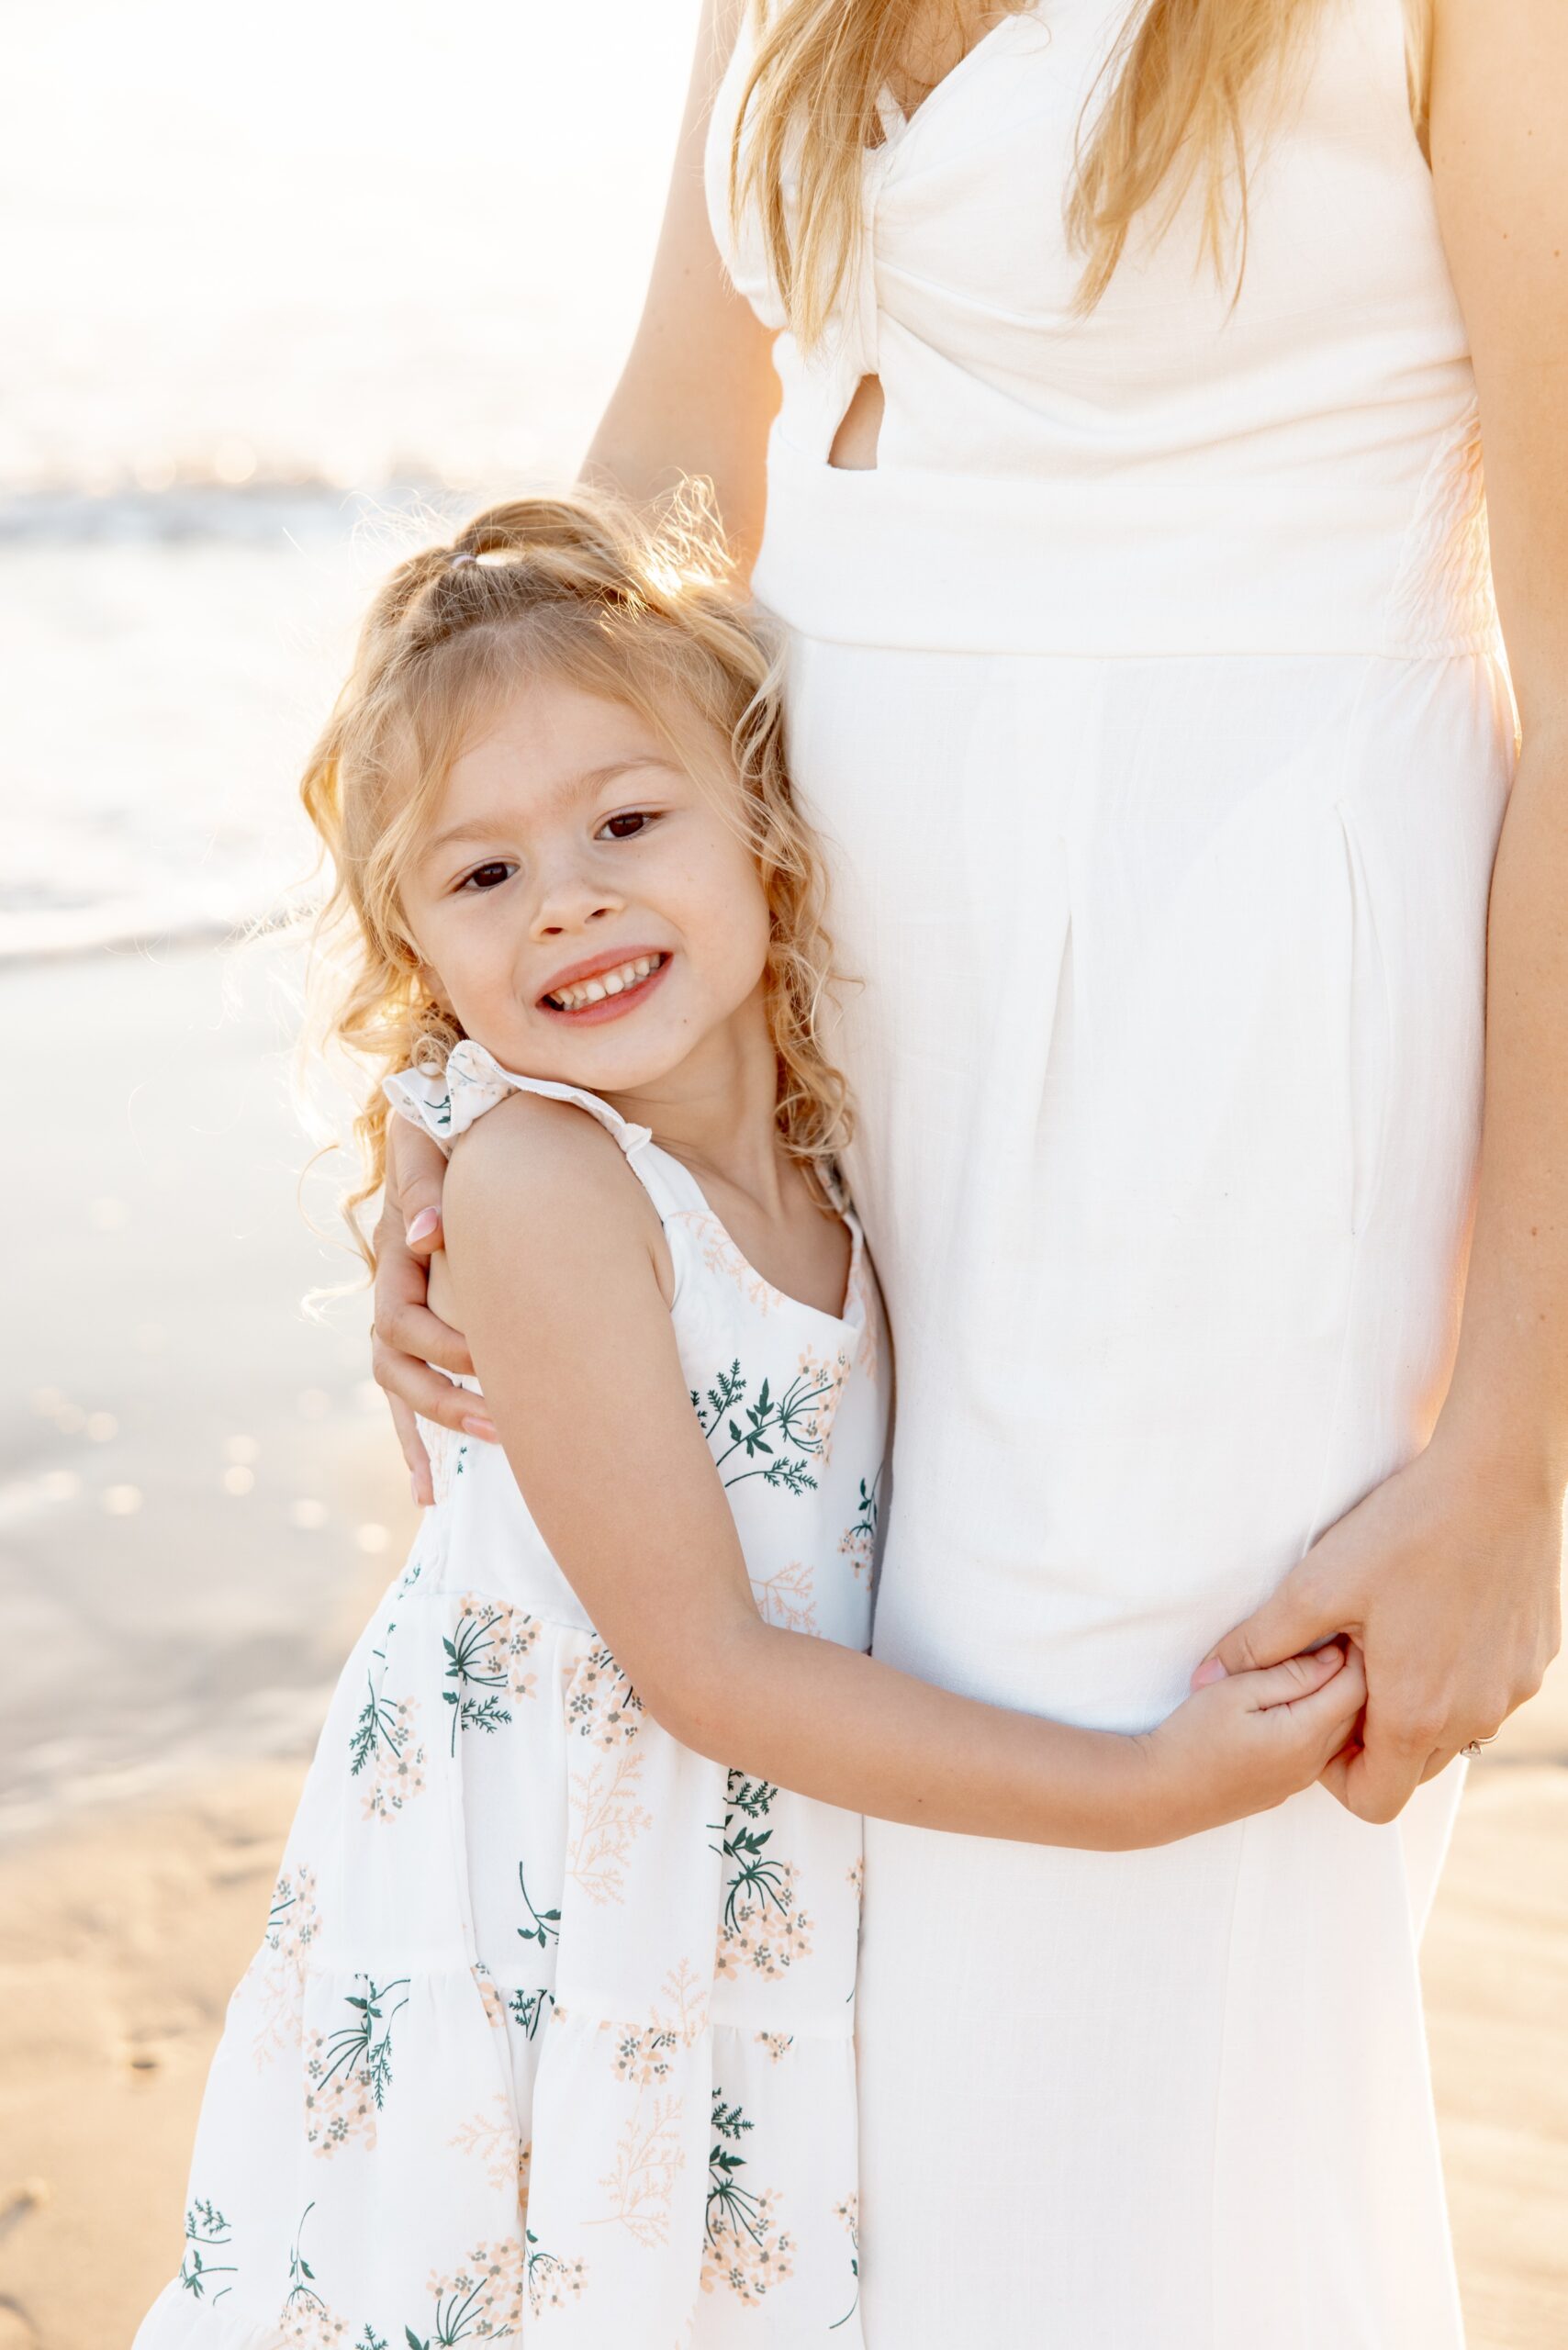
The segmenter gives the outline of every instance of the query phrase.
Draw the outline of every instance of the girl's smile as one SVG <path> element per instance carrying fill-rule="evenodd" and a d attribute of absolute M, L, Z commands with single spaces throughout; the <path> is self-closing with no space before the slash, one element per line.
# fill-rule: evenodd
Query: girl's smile
<path fill-rule="evenodd" d="M 570 967 L 540 997 L 540 1009 L 577 1024 L 601 1024 L 625 1015 L 644 1002 L 656 982 L 667 973 L 673 957 L 667 949 L 637 950 L 617 961 L 606 954 Z"/>

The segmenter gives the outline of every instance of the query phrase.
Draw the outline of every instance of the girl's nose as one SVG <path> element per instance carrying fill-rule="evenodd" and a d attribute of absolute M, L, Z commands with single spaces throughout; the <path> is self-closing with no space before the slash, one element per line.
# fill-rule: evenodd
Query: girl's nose
<path fill-rule="evenodd" d="M 542 891 L 532 929 L 533 938 L 543 941 L 585 930 L 599 918 L 624 911 L 624 900 L 585 873 L 573 876 L 562 875 L 547 882 Z"/>

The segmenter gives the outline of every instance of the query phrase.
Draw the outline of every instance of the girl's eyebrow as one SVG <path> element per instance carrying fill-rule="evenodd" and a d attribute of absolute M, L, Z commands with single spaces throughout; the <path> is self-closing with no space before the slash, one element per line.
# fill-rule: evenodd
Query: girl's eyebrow
<path fill-rule="evenodd" d="M 675 761 L 666 754 L 652 751 L 617 759 L 566 778 L 552 796 L 558 801 L 583 797 L 618 777 L 652 768 L 679 773 Z M 492 838 L 500 827 L 493 818 L 478 818 L 453 826 L 431 837 L 426 845 L 426 855 L 468 841 Z"/>

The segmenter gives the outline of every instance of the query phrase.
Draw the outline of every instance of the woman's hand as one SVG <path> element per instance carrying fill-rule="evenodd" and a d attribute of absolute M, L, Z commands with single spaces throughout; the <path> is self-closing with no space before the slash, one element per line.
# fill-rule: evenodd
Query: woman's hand
<path fill-rule="evenodd" d="M 1538 1689 L 1561 1640 L 1562 1494 L 1549 1481 L 1523 1480 L 1516 1468 L 1489 1468 L 1437 1439 L 1406 1468 L 1381 1484 L 1324 1535 L 1264 1605 L 1210 1651 L 1228 1673 L 1264 1667 L 1336 1632 L 1350 1635 L 1364 1653 L 1369 1696 L 1360 1747 L 1337 1759 L 1323 1781 L 1356 1816 L 1372 1823 L 1394 1820 L 1416 1788 L 1472 1741 L 1489 1740 L 1510 1713 Z M 1206 1679 L 1215 1668 L 1206 1659 L 1193 1680 Z"/>
<path fill-rule="evenodd" d="M 1138 1739 L 1149 1767 L 1139 1843 L 1167 1842 L 1273 1807 L 1324 1777 L 1343 1747 L 1367 1696 L 1361 1657 L 1355 1647 L 1331 1640 L 1313 1652 L 1292 1655 L 1270 1668 L 1210 1678 L 1158 1728 Z"/>
<path fill-rule="evenodd" d="M 433 1500 L 430 1463 L 417 1427 L 417 1416 L 486 1440 L 495 1441 L 495 1430 L 474 1391 L 454 1387 L 431 1364 L 460 1377 L 474 1374 L 465 1339 L 427 1306 L 430 1258 L 442 1244 L 440 1206 L 447 1163 L 433 1140 L 399 1119 L 389 1126 L 385 1204 L 375 1237 L 375 1264 L 373 1374 L 386 1393 L 416 1503 L 428 1506 Z"/>

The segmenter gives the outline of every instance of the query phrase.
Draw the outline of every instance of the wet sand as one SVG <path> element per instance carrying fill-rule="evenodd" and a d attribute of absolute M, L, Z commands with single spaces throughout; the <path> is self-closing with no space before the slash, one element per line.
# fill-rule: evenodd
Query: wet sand
<path fill-rule="evenodd" d="M 405 1546 L 413 1519 L 401 1464 L 365 1372 L 363 1304 L 317 1324 L 299 1309 L 303 1291 L 346 1270 L 298 1219 L 294 1190 L 304 1156 L 286 1095 L 290 949 L 230 961 L 209 952 L 113 957 L 0 975 L 0 1015 L 25 1042 L 26 1161 L 16 1169 L 11 1281 L 21 1299 L 19 1358 L 0 1362 L 0 1641 L 6 1684 L 0 1747 L 0 2350 L 119 2350 L 178 2259 L 190 2133 L 227 1997 L 254 1947 L 310 1744 L 342 1655 Z M 1562 2350 L 1568 2330 L 1568 1664 L 1560 1661 L 1546 1689 L 1473 1768 L 1423 1957 L 1440 2121 L 1473 2350 Z"/>

